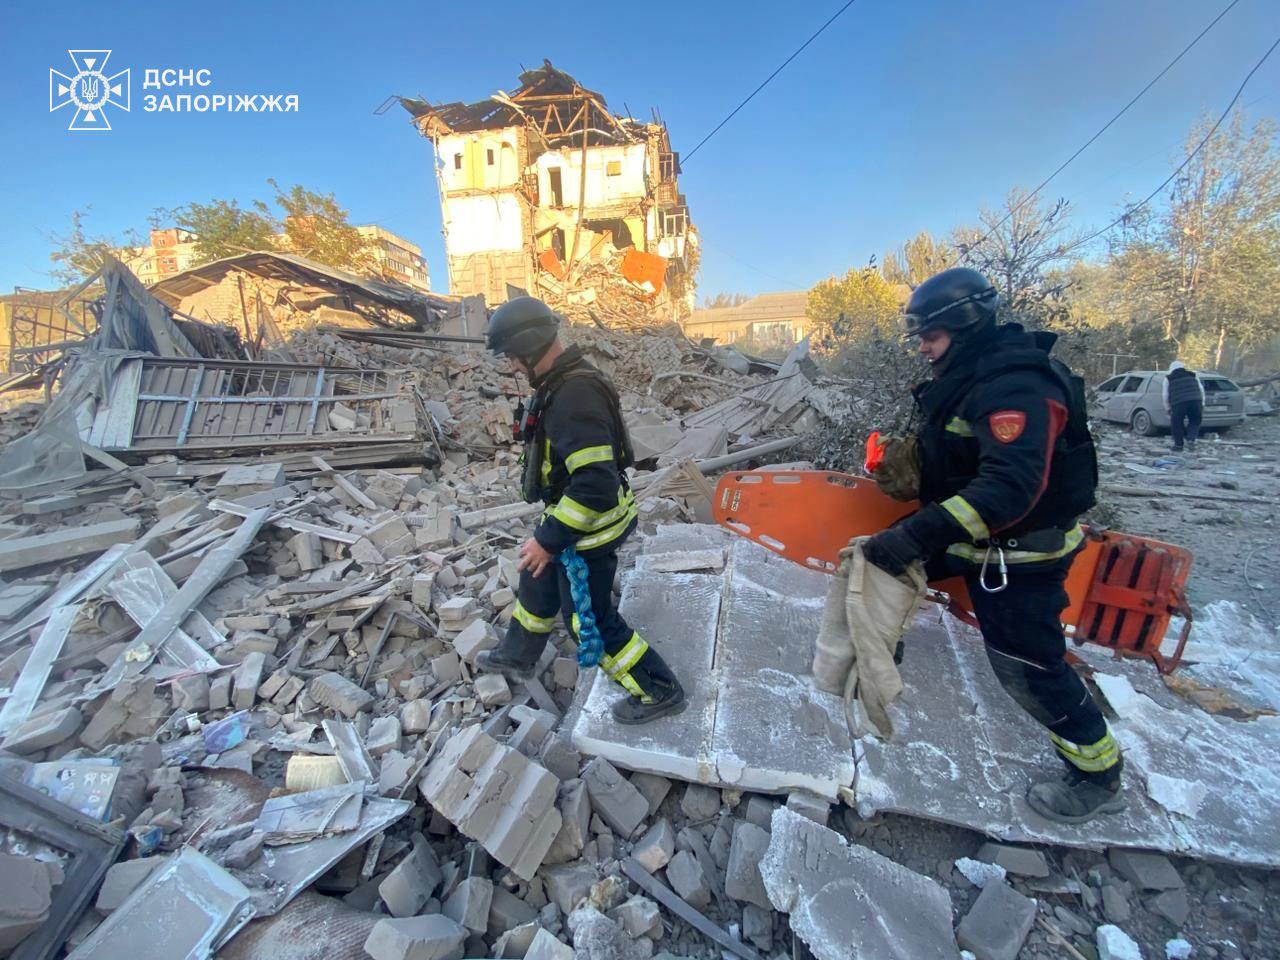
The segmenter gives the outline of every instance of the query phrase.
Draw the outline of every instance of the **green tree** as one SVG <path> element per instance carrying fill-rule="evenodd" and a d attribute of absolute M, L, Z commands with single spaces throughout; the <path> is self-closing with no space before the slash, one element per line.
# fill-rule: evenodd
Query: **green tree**
<path fill-rule="evenodd" d="M 815 342 L 825 349 L 838 349 L 842 344 L 876 335 L 885 335 L 897 328 L 901 304 L 898 293 L 873 264 L 863 268 L 850 270 L 842 277 L 831 277 L 818 282 L 808 293 L 806 314 L 815 324 Z"/>
<path fill-rule="evenodd" d="M 905 284 L 913 289 L 926 279 L 957 264 L 958 258 L 956 250 L 946 241 L 934 237 L 926 231 L 922 231 L 898 248 L 887 252 L 884 258 L 882 271 L 886 279 L 895 284 Z"/>
<path fill-rule="evenodd" d="M 267 203 L 255 200 L 255 207 L 262 216 L 276 219 L 283 234 L 282 248 L 328 265 L 361 273 L 373 272 L 375 265 L 370 244 L 349 221 L 348 211 L 340 206 L 332 194 L 320 194 L 296 184 L 286 191 L 273 179 L 267 180 L 275 192 L 272 201 L 278 209 L 278 213 Z"/>
<path fill-rule="evenodd" d="M 193 202 L 169 212 L 168 219 L 174 224 L 195 234 L 195 265 L 249 252 L 277 249 L 275 237 L 278 228 L 272 218 L 258 211 L 242 209 L 236 201 L 214 199 L 207 203 Z"/>
<path fill-rule="evenodd" d="M 1239 110 L 1228 123 L 1214 131 L 1204 119 L 1188 135 L 1186 151 L 1193 156 L 1171 186 L 1168 196 L 1153 206 L 1134 212 L 1111 251 L 1109 265 L 1129 295 L 1133 310 L 1142 310 L 1162 325 L 1164 336 L 1182 349 L 1196 352 L 1186 358 L 1206 366 L 1220 367 L 1231 351 L 1257 347 L 1273 336 L 1280 292 L 1280 155 L 1275 124 L 1263 119 L 1249 128 Z"/>
<path fill-rule="evenodd" d="M 91 208 L 72 212 L 70 230 L 65 234 L 54 234 L 50 237 L 53 247 L 49 257 L 53 264 L 50 274 L 59 285 L 69 287 L 79 284 L 102 267 L 108 254 L 127 261 L 136 256 L 145 244 L 135 231 L 128 231 L 123 236 L 93 235 L 89 233 L 86 224 Z"/>

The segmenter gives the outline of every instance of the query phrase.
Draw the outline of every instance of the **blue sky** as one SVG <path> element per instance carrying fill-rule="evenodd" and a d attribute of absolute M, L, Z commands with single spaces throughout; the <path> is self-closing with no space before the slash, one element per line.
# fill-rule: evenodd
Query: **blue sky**
<path fill-rule="evenodd" d="M 615 112 L 661 110 L 677 149 L 687 151 L 841 4 L 836 0 L 791 3 L 661 2 L 641 5 L 366 3 L 107 4 L 64 2 L 10 4 L 0 36 L 0 176 L 0 288 L 49 285 L 49 235 L 67 230 L 73 210 L 90 207 L 89 231 L 108 234 L 144 228 L 151 211 L 197 199 L 265 197 L 268 177 L 335 194 L 357 222 L 377 222 L 422 244 L 437 288 L 446 276 L 430 150 L 398 107 L 379 117 L 372 111 L 389 93 L 468 102 L 516 85 L 520 66 L 535 67 L 545 57 L 605 96 Z M 1036 184 L 1132 96 L 1225 5 L 1226 1 L 859 0 L 687 164 L 681 185 L 705 244 L 699 295 L 798 288 L 866 261 L 922 229 L 943 232 L 999 201 L 1011 186 Z M 1170 173 L 1191 122 L 1206 111 L 1216 115 L 1280 30 L 1280 6 L 1272 0 L 1242 0 L 1197 47 L 1045 192 L 1073 200 L 1080 227 L 1105 224 L 1125 199 L 1144 196 Z M 68 48 L 112 49 L 110 68 L 133 70 L 133 111 L 114 112 L 109 133 L 70 133 L 68 111 L 48 112 L 48 69 L 69 71 Z M 145 67 L 206 68 L 212 72 L 211 93 L 299 93 L 297 114 L 148 114 L 141 110 Z M 1280 115 L 1280 55 L 1256 74 L 1242 100 L 1253 117 Z"/>

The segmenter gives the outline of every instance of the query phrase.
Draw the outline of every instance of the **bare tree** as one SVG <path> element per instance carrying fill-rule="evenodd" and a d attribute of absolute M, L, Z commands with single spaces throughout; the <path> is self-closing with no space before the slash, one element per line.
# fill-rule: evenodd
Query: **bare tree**
<path fill-rule="evenodd" d="M 1070 273 L 1056 269 L 1068 264 L 1078 238 L 1069 227 L 1070 203 L 1064 199 L 1043 203 L 1033 198 L 1024 189 L 1016 188 L 1008 194 L 1002 210 L 982 210 L 979 225 L 956 228 L 952 243 L 960 253 L 960 263 L 981 271 L 997 288 L 1003 300 L 1003 315 L 1032 327 L 1041 327 L 1064 318 L 1067 312 L 1066 296 L 1071 284 Z"/>

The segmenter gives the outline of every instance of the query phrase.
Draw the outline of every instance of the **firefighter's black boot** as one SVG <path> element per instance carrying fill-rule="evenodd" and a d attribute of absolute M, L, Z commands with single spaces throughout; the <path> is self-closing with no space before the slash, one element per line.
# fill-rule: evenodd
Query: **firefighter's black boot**
<path fill-rule="evenodd" d="M 616 721 L 622 724 L 633 725 L 646 723 L 664 716 L 680 714 L 687 706 L 687 700 L 684 692 L 678 681 L 673 680 L 670 684 L 652 683 L 652 696 L 647 699 L 631 695 L 613 705 L 612 713 Z"/>
<path fill-rule="evenodd" d="M 475 657 L 475 667 L 484 672 L 501 674 L 509 680 L 516 682 L 523 682 L 533 678 L 535 666 L 523 663 L 504 655 L 501 649 L 497 648 L 493 650 L 483 651 Z"/>
<path fill-rule="evenodd" d="M 1087 773 L 1066 762 L 1067 769 L 1060 779 L 1036 783 L 1027 792 L 1027 804 L 1044 818 L 1067 823 L 1081 823 L 1102 815 L 1122 812 L 1126 806 L 1121 778 L 1123 757 L 1115 765 L 1100 773 Z"/>
<path fill-rule="evenodd" d="M 495 649 L 481 652 L 475 657 L 475 665 L 481 671 L 501 674 L 511 681 L 523 682 L 533 678 L 537 661 L 547 641 L 546 635 L 533 635 L 519 624 L 514 622 L 508 626 L 505 636 Z"/>

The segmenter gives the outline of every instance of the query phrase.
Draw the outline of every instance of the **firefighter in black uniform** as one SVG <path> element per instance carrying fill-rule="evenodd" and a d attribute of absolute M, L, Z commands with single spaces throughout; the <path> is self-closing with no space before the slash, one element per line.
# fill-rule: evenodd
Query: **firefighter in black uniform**
<path fill-rule="evenodd" d="M 659 654 L 621 618 L 611 599 L 619 546 L 637 525 L 637 509 L 624 472 L 633 459 L 616 391 L 606 377 L 588 362 L 577 347 L 565 349 L 557 342 L 558 316 L 542 301 L 526 296 L 510 300 L 495 311 L 487 327 L 487 349 L 511 358 L 536 391 L 521 417 L 525 445 L 523 495 L 528 502 L 544 501 L 547 506 L 532 536 L 520 546 L 518 599 L 505 637 L 496 649 L 478 654 L 477 667 L 518 681 L 531 678 L 559 611 L 576 637 L 578 624 L 568 580 L 560 558 L 565 548 L 573 548 L 585 563 L 592 610 L 605 649 L 599 665 L 628 695 L 612 706 L 618 722 L 636 724 L 681 711 L 687 706 L 683 689 Z"/>
<path fill-rule="evenodd" d="M 1044 727 L 1067 769 L 1062 779 L 1031 785 L 1027 803 L 1041 815 L 1069 823 L 1123 810 L 1121 752 L 1088 688 L 1064 660 L 1065 639 L 1060 617 L 1068 602 L 1065 575 L 1084 538 L 1077 518 L 1093 505 L 1097 479 L 1096 457 L 1084 410 L 1083 383 L 1048 354 L 1057 335 L 1025 332 L 1019 324 L 996 325 L 997 292 L 978 271 L 954 267 L 917 286 L 904 312 L 905 335 L 920 338 L 919 351 L 931 365 L 932 379 L 915 388 L 920 511 L 870 539 L 864 548 L 867 559 L 895 575 L 914 559 L 924 560 L 930 577 L 963 573 L 994 672 L 1009 695 Z"/>

